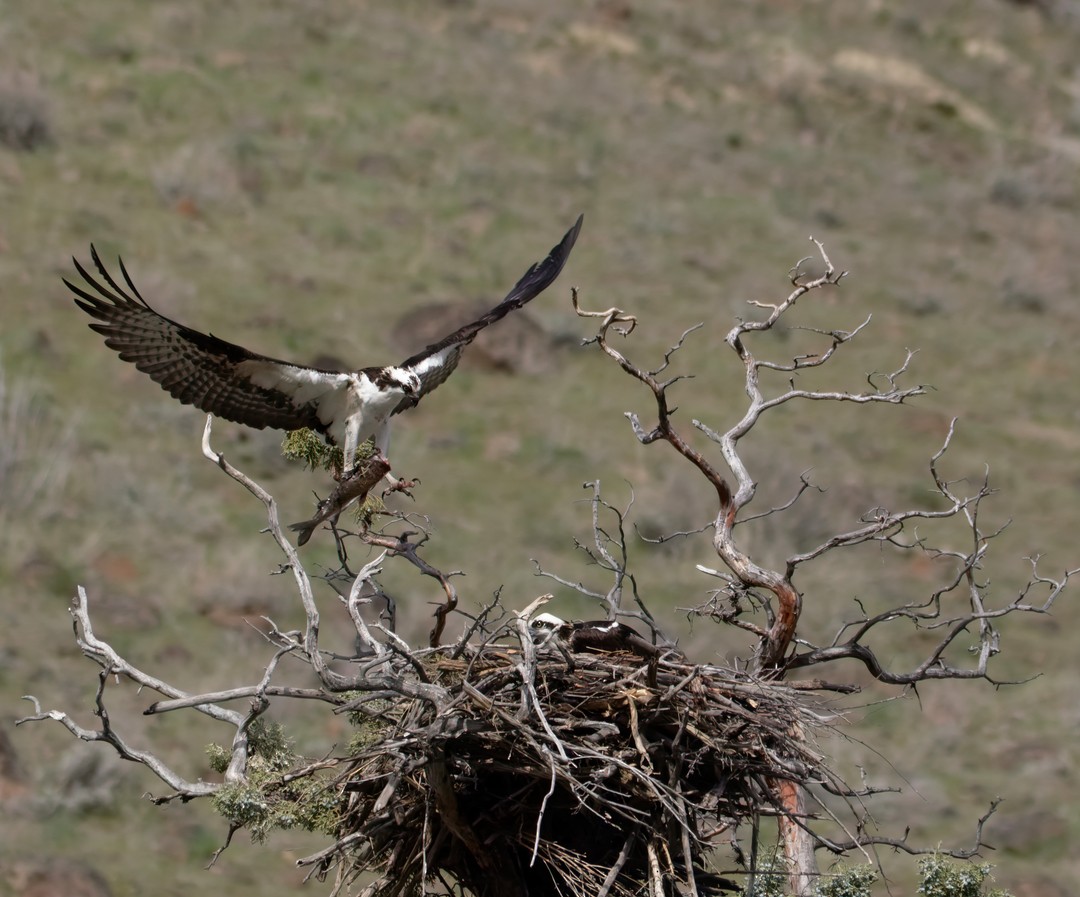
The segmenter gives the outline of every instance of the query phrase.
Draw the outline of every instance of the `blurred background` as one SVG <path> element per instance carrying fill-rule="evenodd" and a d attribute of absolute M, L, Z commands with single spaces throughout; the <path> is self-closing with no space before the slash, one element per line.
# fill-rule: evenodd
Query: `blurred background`
<path fill-rule="evenodd" d="M 649 536 L 703 526 L 715 511 L 701 480 L 664 445 L 639 446 L 622 413 L 652 414 L 649 396 L 581 340 L 594 330 L 571 312 L 568 287 L 577 284 L 586 307 L 622 306 L 641 323 L 621 349 L 651 367 L 689 325 L 704 323 L 676 357 L 678 419 L 726 429 L 743 411 L 742 368 L 722 338 L 736 319 L 788 294 L 787 270 L 820 238 L 849 281 L 806 298 L 789 325 L 851 330 L 872 314 L 870 325 L 811 386 L 855 389 L 917 349 L 910 379 L 934 390 L 904 408 L 788 407 L 765 421 L 745 444 L 761 510 L 790 498 L 804 470 L 825 490 L 740 536 L 760 560 L 773 563 L 855 523 L 868 508 L 931 502 L 927 465 L 955 415 L 961 420 L 944 472 L 977 483 L 988 465 L 999 494 L 982 509 L 988 531 L 1010 522 L 982 572 L 1000 603 L 1026 581 L 1035 554 L 1051 575 L 1080 564 L 1077 534 L 1080 233 L 1080 7 L 1071 2 L 634 2 L 272 2 L 0 1 L 0 892 L 181 895 L 212 886 L 238 896 L 293 893 L 302 877 L 291 861 L 324 845 L 298 832 L 252 846 L 243 833 L 210 871 L 203 870 L 227 829 L 207 804 L 154 806 L 140 796 L 167 792 L 149 773 L 48 723 L 12 728 L 28 692 L 91 727 L 96 670 L 75 648 L 67 608 L 77 585 L 86 586 L 98 632 L 134 662 L 191 693 L 257 681 L 271 651 L 254 626 L 262 614 L 295 629 L 303 615 L 254 501 L 200 456 L 203 414 L 179 404 L 103 346 L 61 282 L 93 242 L 110 264 L 120 252 L 138 288 L 160 312 L 263 353 L 308 363 L 330 356 L 354 367 L 400 360 L 468 310 L 489 306 L 585 212 L 584 231 L 561 281 L 472 352 L 461 372 L 394 428 L 394 472 L 422 480 L 412 509 L 431 518 L 430 562 L 467 573 L 457 587 L 472 610 L 498 590 L 512 609 L 555 587 L 533 565 L 602 590 L 608 583 L 572 545 L 589 537 L 588 480 Z M 850 775 L 903 789 L 870 805 L 882 833 L 924 845 L 966 846 L 991 799 L 1006 798 L 985 832 L 999 881 L 1021 897 L 1059 897 L 1080 891 L 1075 679 L 1076 597 L 1066 595 L 1051 616 L 1006 621 L 997 676 L 1035 681 L 998 691 L 986 683 L 928 683 L 915 695 L 874 687 L 856 667 L 820 671 L 868 687 L 847 705 L 846 735 L 823 747 Z M 801 574 L 805 637 L 824 641 L 863 604 L 875 610 L 929 595 L 947 575 L 935 563 L 873 549 L 828 559 Z M 694 565 L 715 565 L 707 534 L 652 547 L 630 532 L 630 556 L 644 598 L 693 658 L 716 663 L 747 656 L 747 638 L 685 617 L 713 585 Z M 115 686 L 107 694 L 115 722 L 135 745 L 156 750 L 188 777 L 212 776 L 203 747 L 229 735 L 189 716 L 140 717 L 149 698 Z M 279 435 L 218 423 L 214 445 L 276 494 L 285 520 L 304 520 L 327 480 L 281 460 Z M 387 567 L 407 636 L 426 633 L 437 591 L 404 565 Z M 303 753 L 318 757 L 349 738 L 344 721 L 275 707 Z M 898 628 L 882 659 L 903 670 L 923 656 L 928 640 Z M 347 619 L 328 590 L 321 594 L 326 645 L 348 651 Z M 814 342 L 788 326 L 754 347 L 782 362 Z M 550 611 L 581 619 L 598 611 L 559 586 Z M 334 563 L 330 540 L 318 533 L 303 554 L 313 574 Z M 884 855 L 894 894 L 911 887 L 913 863 Z M 963 529 L 943 529 L 934 537 L 968 551 Z M 306 684 L 303 669 L 284 667 L 281 677 Z"/>

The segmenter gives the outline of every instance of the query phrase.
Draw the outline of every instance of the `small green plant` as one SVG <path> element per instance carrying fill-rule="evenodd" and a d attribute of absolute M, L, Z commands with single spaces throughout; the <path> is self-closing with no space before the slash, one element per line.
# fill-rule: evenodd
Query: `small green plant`
<path fill-rule="evenodd" d="M 343 451 L 340 446 L 327 444 L 321 436 L 308 427 L 288 432 L 282 440 L 282 452 L 286 459 L 293 461 L 301 461 L 312 470 L 321 469 L 328 470 L 340 475 L 343 468 Z M 354 460 L 358 465 L 378 454 L 373 440 L 369 439 L 358 446 Z"/>
<path fill-rule="evenodd" d="M 328 445 L 319 434 L 308 428 L 304 428 L 286 433 L 282 443 L 282 453 L 287 460 L 303 462 L 311 471 L 320 469 L 331 471 L 335 477 L 340 477 L 343 469 L 343 450 L 338 446 Z M 364 501 L 353 506 L 356 524 L 363 527 L 369 527 L 375 515 L 386 507 L 377 496 L 369 494 Z M 358 447 L 355 460 L 359 466 L 378 453 L 373 440 L 367 440 Z"/>
<path fill-rule="evenodd" d="M 282 453 L 289 460 L 302 462 L 311 470 L 321 469 L 339 472 L 343 469 L 343 453 L 341 447 L 328 445 L 320 436 L 311 429 L 305 428 L 288 432 L 282 440 Z M 358 457 L 370 457 L 374 450 L 372 442 L 368 441 L 359 448 L 357 453 Z"/>
<path fill-rule="evenodd" d="M 833 874 L 826 877 L 816 888 L 816 897 L 871 897 L 871 889 L 878 879 L 878 875 L 870 865 L 863 865 L 848 867 L 840 865 Z"/>
<path fill-rule="evenodd" d="M 368 749 L 385 737 L 386 730 L 396 722 L 396 717 L 380 715 L 384 712 L 391 713 L 394 709 L 393 702 L 386 700 L 373 700 L 365 702 L 363 711 L 349 711 L 348 720 L 356 729 L 349 742 L 348 753 L 357 754 Z"/>
<path fill-rule="evenodd" d="M 919 860 L 921 884 L 916 893 L 928 897 L 1011 897 L 1006 890 L 996 888 L 984 893 L 984 885 L 993 880 L 990 874 L 993 867 L 989 863 L 975 864 L 963 864 L 954 862 L 938 853 Z"/>
<path fill-rule="evenodd" d="M 744 888 L 743 897 L 785 897 L 787 878 L 787 871 L 781 858 L 775 854 L 760 864 L 752 880 Z"/>
<path fill-rule="evenodd" d="M 210 766 L 216 773 L 223 774 L 226 770 L 232 753 L 224 747 L 215 743 L 210 743 L 206 748 Z"/>
<path fill-rule="evenodd" d="M 925 897 L 1012 897 L 1006 890 L 996 888 L 984 892 L 984 887 L 992 882 L 991 864 L 965 864 L 954 862 L 940 853 L 919 860 L 921 884 L 916 893 Z M 832 874 L 825 876 L 815 889 L 815 897 L 872 897 L 872 888 L 879 878 L 878 874 L 870 864 L 847 867 L 840 865 Z M 761 865 L 752 882 L 744 889 L 743 897 L 786 897 L 786 878 L 781 860 L 776 856 Z"/>
<path fill-rule="evenodd" d="M 294 769 L 300 759 L 293 751 L 280 724 L 257 721 L 249 733 L 251 752 L 245 781 L 225 784 L 213 797 L 214 807 L 235 827 L 248 829 L 254 842 L 261 843 L 272 830 L 297 828 L 333 836 L 340 821 L 337 796 L 321 779 L 313 775 L 302 775 L 286 781 L 285 774 Z M 232 753 L 219 745 L 209 745 L 207 751 L 212 768 L 220 773 L 227 768 Z"/>

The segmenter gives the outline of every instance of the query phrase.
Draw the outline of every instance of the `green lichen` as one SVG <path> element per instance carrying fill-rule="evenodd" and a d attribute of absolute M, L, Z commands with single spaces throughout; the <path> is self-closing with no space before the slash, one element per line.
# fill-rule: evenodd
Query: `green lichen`
<path fill-rule="evenodd" d="M 378 699 L 365 702 L 362 708 L 348 712 L 348 719 L 355 729 L 348 746 L 349 753 L 354 754 L 362 753 L 385 738 L 387 729 L 396 722 L 396 718 L 389 713 L 395 706 L 392 701 Z"/>
<path fill-rule="evenodd" d="M 307 428 L 287 432 L 282 442 L 282 453 L 289 461 L 299 461 L 312 470 L 327 470 L 339 477 L 343 469 L 343 452 L 340 447 L 328 445 L 318 433 Z M 370 526 L 375 515 L 386 508 L 380 498 L 369 494 L 364 501 L 354 506 L 354 519 L 357 526 L 365 529 Z M 355 458 L 356 463 L 360 464 L 375 456 L 376 451 L 373 440 L 367 440 L 358 447 Z"/>
<path fill-rule="evenodd" d="M 870 865 L 861 865 L 849 867 L 841 865 L 819 883 L 816 889 L 816 897 L 871 897 L 872 893 L 871 888 L 878 879 L 878 875 Z"/>
<path fill-rule="evenodd" d="M 289 460 L 302 462 L 312 470 L 319 469 L 330 470 L 340 473 L 343 468 L 343 452 L 340 447 L 328 445 L 320 435 L 308 428 L 288 432 L 282 440 L 282 453 Z M 376 451 L 373 440 L 368 439 L 358 447 L 355 458 L 358 463 L 373 457 Z"/>
<path fill-rule="evenodd" d="M 956 863 L 940 854 L 935 854 L 922 859 L 918 862 L 922 882 L 916 893 L 926 897 L 984 897 L 984 886 L 991 881 L 992 864 Z M 995 888 L 985 893 L 985 897 L 1010 897 L 1007 891 Z"/>
<path fill-rule="evenodd" d="M 760 863 L 754 876 L 752 884 L 748 883 L 743 892 L 743 897 L 785 897 L 787 881 L 787 869 L 780 855 L 774 855 Z"/>
<path fill-rule="evenodd" d="M 228 766 L 231 754 L 229 750 L 220 745 L 211 743 L 207 746 L 206 751 L 209 761 L 210 767 L 219 774 L 224 773 Z"/>
<path fill-rule="evenodd" d="M 319 775 L 309 774 L 289 779 L 286 774 L 303 766 L 304 760 L 294 753 L 283 728 L 279 724 L 256 721 L 249 732 L 250 753 L 244 781 L 224 784 L 212 797 L 214 808 L 234 826 L 248 830 L 253 841 L 262 843 L 271 831 L 298 828 L 333 836 L 340 821 L 338 796 Z M 218 745 L 210 745 L 207 750 L 212 768 L 220 772 L 227 768 L 232 753 Z"/>

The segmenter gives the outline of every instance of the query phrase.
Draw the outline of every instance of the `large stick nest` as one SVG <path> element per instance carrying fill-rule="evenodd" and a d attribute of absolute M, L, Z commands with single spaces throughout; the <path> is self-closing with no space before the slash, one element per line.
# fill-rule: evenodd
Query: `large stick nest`
<path fill-rule="evenodd" d="M 663 659 L 650 662 L 626 655 L 575 655 L 571 666 L 564 657 L 534 659 L 516 651 L 487 648 L 452 657 L 434 652 L 412 666 L 421 696 L 367 694 L 353 704 L 365 743 L 335 782 L 344 798 L 337 845 L 314 858 L 320 875 L 337 865 L 339 886 L 365 871 L 379 871 L 379 879 L 362 890 L 363 897 L 382 897 L 418 893 L 421 879 L 486 897 L 593 894 L 604 895 L 720 893 L 727 883 L 706 866 L 712 844 L 733 838 L 735 826 L 774 806 L 770 784 L 781 778 L 806 782 L 821 760 L 806 740 L 823 719 L 803 692 L 719 668 Z"/>

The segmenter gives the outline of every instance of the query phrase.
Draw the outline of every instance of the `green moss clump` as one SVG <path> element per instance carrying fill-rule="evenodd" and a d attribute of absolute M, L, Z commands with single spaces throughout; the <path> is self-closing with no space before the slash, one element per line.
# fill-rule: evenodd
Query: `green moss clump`
<path fill-rule="evenodd" d="M 282 452 L 285 458 L 291 461 L 301 461 L 312 470 L 319 469 L 330 470 L 340 475 L 343 468 L 344 455 L 341 447 L 328 445 L 321 436 L 311 429 L 305 428 L 288 432 L 282 440 Z M 377 451 L 373 440 L 369 439 L 362 443 L 357 449 L 354 461 L 358 464 L 362 463 L 375 455 Z"/>
<path fill-rule="evenodd" d="M 878 879 L 878 875 L 871 865 L 860 865 L 848 867 L 841 865 L 829 876 L 818 885 L 815 894 L 819 897 L 872 897 L 871 889 Z"/>
<path fill-rule="evenodd" d="M 282 452 L 285 458 L 291 461 L 299 461 L 312 470 L 322 469 L 330 471 L 339 478 L 343 470 L 343 451 L 340 447 L 328 445 L 319 434 L 308 428 L 288 432 L 282 442 Z M 386 508 L 381 499 L 373 495 L 368 495 L 364 501 L 354 506 L 354 517 L 356 525 L 364 529 L 369 528 L 375 515 Z M 369 439 L 358 447 L 355 459 L 357 464 L 362 464 L 376 454 L 375 442 Z"/>
<path fill-rule="evenodd" d="M 343 468 L 343 453 L 341 447 L 328 445 L 317 433 L 310 429 L 305 428 L 288 432 L 282 440 L 282 453 L 289 461 L 302 461 L 310 470 L 322 469 L 340 472 Z"/>
<path fill-rule="evenodd" d="M 940 854 L 935 854 L 919 860 L 919 869 L 922 883 L 916 892 L 925 897 L 984 897 L 984 885 L 992 881 L 991 872 L 992 864 L 957 863 Z M 985 897 L 1011 897 L 1006 890 L 994 889 L 986 893 Z"/>
<path fill-rule="evenodd" d="M 249 732 L 251 755 L 248 762 L 245 781 L 225 784 L 212 797 L 214 807 L 231 825 L 248 829 L 254 842 L 262 843 L 271 831 L 298 828 L 333 836 L 340 821 L 338 794 L 328 789 L 323 779 L 315 775 L 306 775 L 286 781 L 286 774 L 297 767 L 302 759 L 294 752 L 280 724 L 257 721 Z M 220 772 L 226 768 L 232 753 L 218 745 L 210 745 L 207 751 L 213 768 Z"/>
<path fill-rule="evenodd" d="M 396 723 L 398 717 L 390 715 L 381 715 L 395 708 L 393 702 L 379 699 L 366 702 L 363 709 L 350 711 L 347 718 L 356 730 L 349 741 L 348 750 L 350 754 L 360 754 L 386 737 L 387 729 Z"/>
<path fill-rule="evenodd" d="M 220 745 L 212 743 L 206 747 L 206 752 L 208 756 L 210 767 L 219 774 L 224 773 L 228 766 L 230 758 L 230 751 Z"/>

